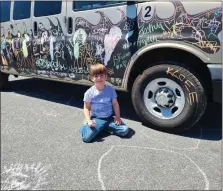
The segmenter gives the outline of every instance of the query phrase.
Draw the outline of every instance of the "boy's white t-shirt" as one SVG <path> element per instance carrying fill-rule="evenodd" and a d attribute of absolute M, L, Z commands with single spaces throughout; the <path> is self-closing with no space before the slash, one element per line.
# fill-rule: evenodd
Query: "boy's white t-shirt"
<path fill-rule="evenodd" d="M 91 105 L 91 116 L 101 117 L 103 118 L 111 116 L 113 113 L 112 100 L 118 97 L 117 96 L 115 89 L 112 86 L 106 85 L 102 91 L 97 90 L 95 86 L 93 86 L 90 88 L 85 92 L 83 101 L 85 102 L 89 102 Z"/>

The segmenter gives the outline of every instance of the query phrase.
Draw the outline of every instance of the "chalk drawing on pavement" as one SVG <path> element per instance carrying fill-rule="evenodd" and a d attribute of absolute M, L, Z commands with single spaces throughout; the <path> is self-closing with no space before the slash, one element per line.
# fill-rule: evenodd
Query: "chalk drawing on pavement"
<path fill-rule="evenodd" d="M 102 190 L 106 190 L 106 187 L 104 182 L 104 178 L 105 178 L 102 174 L 102 163 L 103 159 L 111 153 L 114 149 L 119 148 L 123 148 L 127 149 L 128 148 L 133 149 L 133 148 L 142 150 L 144 149 L 152 151 L 165 152 L 169 153 L 172 155 L 177 155 L 186 161 L 188 161 L 189 165 L 188 166 L 187 164 L 185 169 L 181 169 L 181 173 L 185 174 L 184 173 L 184 171 L 186 171 L 189 167 L 190 166 L 195 169 L 196 169 L 197 172 L 196 173 L 201 175 L 202 178 L 203 176 L 204 184 L 204 190 L 209 190 L 209 183 L 208 179 L 206 175 L 200 167 L 188 156 L 179 152 L 174 151 L 165 149 L 160 149 L 148 147 L 135 146 L 119 145 L 113 145 L 107 152 L 103 154 L 99 160 L 98 167 L 98 171 L 97 169 L 98 175 L 98 181 L 100 182 L 102 189 Z M 194 172 L 190 172 L 193 174 L 194 174 Z M 179 181 L 176 183 L 179 184 Z"/>
<path fill-rule="evenodd" d="M 1 180 L 1 190 L 38 190 L 42 189 L 42 186 L 47 184 L 47 176 L 48 176 L 47 172 L 50 167 L 51 166 L 44 166 L 40 163 L 34 164 L 36 163 L 30 164 L 23 164 L 18 163 L 14 164 L 8 165 L 2 167 Z"/>

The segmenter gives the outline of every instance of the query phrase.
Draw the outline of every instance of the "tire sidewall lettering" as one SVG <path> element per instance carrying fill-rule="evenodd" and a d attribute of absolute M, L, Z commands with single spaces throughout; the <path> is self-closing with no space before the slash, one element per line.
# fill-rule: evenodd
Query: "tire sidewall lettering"
<path fill-rule="evenodd" d="M 193 80 L 189 79 L 188 74 L 184 71 L 183 70 L 178 68 L 179 67 L 171 66 L 167 66 L 167 68 L 166 72 L 169 78 L 171 77 L 172 80 L 179 83 L 184 92 L 187 104 L 188 102 L 190 106 L 197 105 L 199 102 L 199 97 L 197 92 L 196 87 L 194 84 Z"/>

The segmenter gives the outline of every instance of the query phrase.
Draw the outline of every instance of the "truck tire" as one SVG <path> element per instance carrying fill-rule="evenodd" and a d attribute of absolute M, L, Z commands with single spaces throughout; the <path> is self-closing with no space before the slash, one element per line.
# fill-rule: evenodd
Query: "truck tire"
<path fill-rule="evenodd" d="M 178 133 L 186 130 L 190 128 L 196 124 L 200 119 L 204 113 L 207 105 L 207 96 L 205 92 L 204 88 L 201 83 L 196 76 L 183 66 L 179 63 L 167 62 L 167 64 L 162 64 L 158 63 L 151 67 L 147 69 L 140 75 L 136 79 L 133 85 L 132 92 L 132 98 L 133 106 L 136 112 L 141 119 L 144 124 L 149 127 L 161 131 L 171 133 Z"/>
<path fill-rule="evenodd" d="M 0 72 L 0 89 L 2 90 L 6 89 L 8 84 L 8 80 L 9 74 L 7 74 Z"/>

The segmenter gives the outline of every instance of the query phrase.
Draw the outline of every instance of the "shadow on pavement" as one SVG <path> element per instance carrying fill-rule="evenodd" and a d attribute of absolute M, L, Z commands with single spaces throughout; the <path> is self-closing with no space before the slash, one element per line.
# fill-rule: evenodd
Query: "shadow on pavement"
<path fill-rule="evenodd" d="M 8 88 L 4 92 L 14 92 L 19 94 L 37 98 L 57 103 L 68 105 L 79 108 L 83 108 L 83 96 L 85 92 L 90 86 L 84 86 L 65 83 L 46 80 L 37 79 L 33 78 L 21 79 L 18 78 L 18 80 L 10 81 Z M 194 128 L 185 132 L 176 135 L 190 137 L 192 138 L 212 140 L 222 140 L 222 104 L 210 103 L 209 102 L 206 112 L 198 124 L 195 125 Z M 118 96 L 118 100 L 120 104 L 121 113 L 121 117 L 125 119 L 129 119 L 135 121 L 140 122 L 139 118 L 136 114 L 134 110 L 132 105 L 130 93 L 123 92 L 117 91 Z M 202 126 L 202 130 L 206 132 L 204 135 L 204 132 L 201 138 L 198 132 Z M 132 132 L 132 136 L 136 132 Z M 107 135 L 105 133 L 102 137 Z"/>

